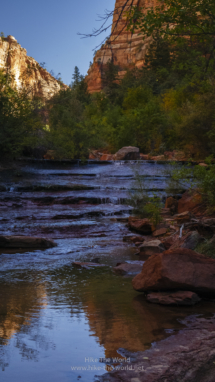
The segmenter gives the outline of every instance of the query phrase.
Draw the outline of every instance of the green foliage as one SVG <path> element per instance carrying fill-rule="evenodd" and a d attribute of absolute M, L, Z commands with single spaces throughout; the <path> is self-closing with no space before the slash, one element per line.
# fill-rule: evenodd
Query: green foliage
<path fill-rule="evenodd" d="M 144 177 L 142 176 L 136 171 L 135 173 L 134 190 L 129 192 L 129 197 L 128 204 L 132 206 L 134 214 L 141 218 L 149 218 L 149 219 L 155 227 L 160 223 L 162 219 L 161 214 L 161 202 L 160 198 L 154 195 L 153 197 L 148 197 L 147 190 L 145 186 Z"/>
<path fill-rule="evenodd" d="M 173 164 L 173 170 L 171 176 L 171 187 L 175 188 L 181 188 L 193 190 L 197 190 L 201 194 L 203 199 L 207 205 L 210 212 L 213 212 L 215 209 L 215 164 L 211 163 L 211 158 L 208 158 L 207 163 L 208 161 L 208 167 L 204 167 L 197 165 L 193 166 L 191 163 L 187 166 L 178 167 L 177 164 Z"/>
<path fill-rule="evenodd" d="M 3 41 L 5 40 L 5 36 L 3 32 L 2 33 L 1 31 L 0 36 Z"/>
<path fill-rule="evenodd" d="M 144 36 L 151 36 L 155 37 L 158 33 L 168 45 L 171 49 L 175 66 L 181 71 L 189 75 L 195 75 L 200 78 L 209 74 L 213 74 L 215 62 L 214 61 L 214 55 L 215 49 L 214 45 L 215 29 L 215 25 L 214 21 L 215 15 L 215 3 L 211 0 L 163 0 L 157 7 L 149 9 L 146 14 L 137 7 L 128 15 L 129 19 L 129 26 L 132 31 L 136 29 L 140 30 Z"/>
<path fill-rule="evenodd" d="M 49 103 L 49 129 L 46 134 L 47 145 L 56 151 L 58 157 L 62 158 L 64 157 L 69 158 L 82 157 L 86 156 L 87 150 L 86 143 L 88 139 L 87 134 L 82 125 L 84 108 L 83 105 L 76 96 L 76 92 L 69 88 L 66 90 L 61 90 L 58 94 L 53 97 Z"/>
<path fill-rule="evenodd" d="M 209 240 L 205 240 L 205 241 L 199 244 L 198 245 L 195 249 L 197 252 L 202 254 L 208 257 L 215 259 L 215 239 L 213 236 L 213 238 Z"/>
<path fill-rule="evenodd" d="M 38 101 L 30 100 L 24 91 L 18 94 L 17 91 L 11 88 L 11 84 L 12 78 L 8 75 L 0 71 L 0 159 L 12 158 L 21 154 L 24 146 L 30 146 L 34 147 L 40 139 L 39 133 L 42 128 L 42 125 L 40 117 L 37 111 L 39 105 Z"/>

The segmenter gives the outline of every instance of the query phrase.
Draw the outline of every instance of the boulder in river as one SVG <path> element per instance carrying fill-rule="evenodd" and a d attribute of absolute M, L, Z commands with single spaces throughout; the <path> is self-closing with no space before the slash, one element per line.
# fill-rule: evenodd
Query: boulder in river
<path fill-rule="evenodd" d="M 124 147 L 122 148 L 113 156 L 114 160 L 135 160 L 140 159 L 140 157 L 139 148 L 131 146 L 127 146 L 129 147 Z"/>
<path fill-rule="evenodd" d="M 90 262 L 73 262 L 72 265 L 78 268 L 88 269 L 95 268 L 104 267 L 107 265 L 103 264 Z"/>
<path fill-rule="evenodd" d="M 150 241 L 145 242 L 139 247 L 140 251 L 140 255 L 152 256 L 153 255 L 165 251 L 165 249 L 163 245 L 160 240 L 152 240 Z"/>
<path fill-rule="evenodd" d="M 215 296 L 215 260 L 203 256 L 189 249 L 179 248 L 173 250 L 169 250 L 162 253 L 151 256 L 144 264 L 141 273 L 136 276 L 132 281 L 133 287 L 136 290 L 141 292 L 175 290 L 186 290 L 195 292 L 209 296 L 210 295 Z"/>
<path fill-rule="evenodd" d="M 152 234 L 152 233 L 155 229 L 155 228 L 149 220 L 150 219 L 144 218 L 146 219 L 141 219 L 131 216 L 130 216 L 128 220 L 128 224 L 130 229 L 143 234 L 148 235 Z"/>
<path fill-rule="evenodd" d="M 146 298 L 148 302 L 164 305 L 193 305 L 199 302 L 201 299 L 195 292 L 187 291 L 169 291 L 167 292 L 151 292 L 147 294 Z"/>
<path fill-rule="evenodd" d="M 113 272 L 120 275 L 135 275 L 141 272 L 144 262 L 145 261 L 132 261 L 128 263 L 121 263 L 117 264 L 117 266 L 113 268 Z"/>
<path fill-rule="evenodd" d="M 43 248 L 48 248 L 55 247 L 57 244 L 53 241 L 52 240 L 43 238 L 26 236 L 0 236 L 0 248 L 15 248 L 19 249 L 25 248 L 29 248 L 33 249 L 38 248 L 36 249 Z"/>

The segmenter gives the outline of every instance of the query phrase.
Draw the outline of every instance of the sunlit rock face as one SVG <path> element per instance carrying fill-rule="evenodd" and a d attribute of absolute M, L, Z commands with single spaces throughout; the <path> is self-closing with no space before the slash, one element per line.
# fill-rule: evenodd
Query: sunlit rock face
<path fill-rule="evenodd" d="M 60 83 L 45 69 L 40 66 L 36 60 L 31 57 L 27 56 L 27 51 L 18 44 L 17 40 L 13 36 L 9 36 L 3 39 L 0 36 L 0 70 L 7 71 L 11 74 L 12 78 L 12 83 L 13 87 L 20 91 L 26 89 L 30 97 L 31 96 L 36 96 L 40 97 L 44 99 L 49 99 L 58 92 L 61 88 Z"/>
<path fill-rule="evenodd" d="M 127 30 L 126 18 L 126 14 L 132 2 L 132 0 L 128 2 L 121 15 L 123 5 L 125 4 L 125 0 L 116 0 L 112 28 L 111 36 L 102 47 L 95 55 L 93 64 L 90 68 L 86 80 L 88 84 L 88 89 L 90 93 L 102 91 L 102 78 L 105 66 L 109 60 L 119 67 L 119 78 L 122 78 L 125 74 L 127 69 L 134 67 L 140 68 L 144 66 L 145 56 L 148 48 L 151 41 L 151 37 L 146 38 L 143 42 L 143 36 L 138 34 L 138 30 L 133 33 Z M 158 4 L 158 0 L 134 0 L 133 5 L 143 9 L 144 12 Z"/>

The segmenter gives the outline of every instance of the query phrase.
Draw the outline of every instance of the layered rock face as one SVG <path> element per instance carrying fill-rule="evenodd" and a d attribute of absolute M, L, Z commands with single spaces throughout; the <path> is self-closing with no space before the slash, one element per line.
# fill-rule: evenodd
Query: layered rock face
<path fill-rule="evenodd" d="M 133 34 L 129 31 L 127 31 L 126 22 L 126 13 L 130 8 L 131 4 L 143 9 L 145 12 L 152 7 L 154 7 L 158 4 L 158 0 L 130 0 L 124 9 L 125 0 L 116 0 L 112 28 L 111 36 L 102 47 L 95 55 L 93 64 L 90 68 L 86 80 L 88 84 L 88 89 L 90 93 L 102 91 L 102 79 L 106 64 L 109 60 L 119 67 L 119 71 L 118 74 L 121 79 L 125 74 L 127 69 L 134 67 L 141 68 L 144 64 L 146 53 L 152 38 L 150 36 L 143 41 L 142 35 L 138 35 L 138 30 Z"/>
<path fill-rule="evenodd" d="M 13 36 L 9 36 L 3 39 L 0 36 L 0 70 L 5 72 L 7 71 L 11 74 L 12 78 L 12 86 L 19 91 L 25 88 L 30 96 L 36 96 L 40 97 L 44 99 L 49 99 L 60 90 L 62 85 L 45 69 L 40 66 L 36 60 L 31 57 L 27 56 L 27 51 L 18 44 L 17 40 Z"/>

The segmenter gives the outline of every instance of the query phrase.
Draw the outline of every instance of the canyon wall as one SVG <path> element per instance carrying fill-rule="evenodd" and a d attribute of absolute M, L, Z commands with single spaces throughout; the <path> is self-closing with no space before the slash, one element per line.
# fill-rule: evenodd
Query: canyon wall
<path fill-rule="evenodd" d="M 111 36 L 101 48 L 101 49 L 96 52 L 93 63 L 88 72 L 86 79 L 88 85 L 88 89 L 90 93 L 102 91 L 102 79 L 106 64 L 109 60 L 119 67 L 119 71 L 118 74 L 121 79 L 125 74 L 127 69 L 134 67 L 141 68 L 144 64 L 145 56 L 148 48 L 151 41 L 151 37 L 146 38 L 143 42 L 143 36 L 139 35 L 137 30 L 134 34 L 127 30 L 126 19 L 126 12 L 131 7 L 132 0 L 129 1 L 123 12 L 122 17 L 121 14 L 122 8 L 125 3 L 125 0 L 116 0 L 112 26 Z M 154 7 L 158 4 L 158 0 L 134 0 L 133 5 L 143 9 L 143 13 L 152 7 Z"/>
<path fill-rule="evenodd" d="M 30 96 L 37 96 L 44 99 L 49 99 L 60 90 L 62 86 L 64 87 L 65 85 L 61 85 L 48 71 L 40 66 L 36 60 L 31 57 L 27 56 L 27 51 L 18 44 L 17 40 L 13 36 L 9 36 L 6 38 L 0 38 L 0 69 L 4 72 L 8 72 L 12 77 L 12 86 L 19 91 L 25 88 Z"/>

